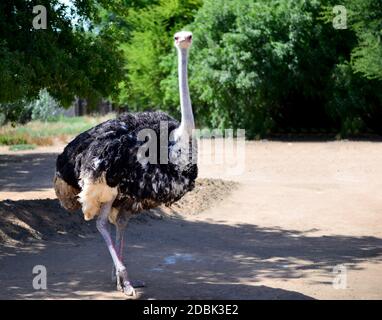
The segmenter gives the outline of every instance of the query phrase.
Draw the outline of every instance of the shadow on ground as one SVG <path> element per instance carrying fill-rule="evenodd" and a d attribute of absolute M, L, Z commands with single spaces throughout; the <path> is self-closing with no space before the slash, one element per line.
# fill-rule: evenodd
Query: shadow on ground
<path fill-rule="evenodd" d="M 95 231 L 91 223 L 84 221 L 83 217 L 80 211 L 73 213 L 68 212 L 61 207 L 58 200 L 54 199 L 39 199 L 37 200 L 20 200 L 14 201 L 10 200 L 0 201 L 0 242 L 10 244 L 22 243 L 32 240 L 46 240 L 57 235 L 69 235 L 78 237 Z"/>
<path fill-rule="evenodd" d="M 360 269 L 359 263 L 363 261 L 380 261 L 382 254 L 382 239 L 374 237 L 335 236 L 313 236 L 309 233 L 279 228 L 265 228 L 249 224 L 230 225 L 222 222 L 191 221 L 162 215 L 160 219 L 137 220 L 130 225 L 127 235 L 128 241 L 126 262 L 132 277 L 144 280 L 149 284 L 142 292 L 142 298 L 171 299 L 308 299 L 309 297 L 296 292 L 261 286 L 261 279 L 268 278 L 281 279 L 285 281 L 306 276 L 308 271 L 318 271 L 327 279 L 322 282 L 331 285 L 332 269 L 339 264 L 344 264 L 351 269 Z M 87 234 L 84 238 L 61 236 L 44 242 L 42 247 L 22 251 L 16 248 L 12 254 L 3 254 L 0 260 L 0 278 L 2 285 L 0 298 L 107 298 L 114 294 L 114 287 L 110 281 L 110 270 L 111 260 L 101 237 L 94 234 L 94 224 L 85 224 L 83 229 L 76 215 L 62 217 L 60 213 L 49 211 L 52 220 L 56 216 L 55 226 L 63 217 L 67 226 L 72 225 L 76 233 Z M 49 276 L 49 287 L 47 291 L 41 292 L 34 291 L 31 286 L 31 270 L 36 263 L 46 265 Z M 43 230 L 45 224 L 54 222 L 47 220 L 41 220 L 39 226 Z M 56 200 L 43 200 L 53 202 L 49 206 L 56 207 Z M 70 233 L 71 227 L 65 230 Z"/>
<path fill-rule="evenodd" d="M 51 188 L 55 169 L 55 162 L 57 157 L 57 153 L 35 153 L 31 154 L 12 154 L 0 155 L 0 191 L 17 191 L 21 192 L 30 191 L 39 191 L 47 188 Z"/>

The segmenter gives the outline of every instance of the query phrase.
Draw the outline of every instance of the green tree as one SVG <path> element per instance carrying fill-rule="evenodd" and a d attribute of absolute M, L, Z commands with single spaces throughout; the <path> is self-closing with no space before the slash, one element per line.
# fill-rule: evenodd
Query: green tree
<path fill-rule="evenodd" d="M 368 0 L 349 0 L 345 2 L 345 6 L 349 9 L 349 25 L 351 29 L 355 31 L 358 41 L 357 45 L 353 50 L 351 60 L 354 71 L 360 73 L 365 77 L 369 79 L 377 79 L 382 80 L 382 1 Z"/>
<path fill-rule="evenodd" d="M 357 66 L 363 65 L 370 73 L 378 71 L 378 65 L 367 63 L 355 54 L 362 45 L 360 23 L 350 19 L 351 29 L 337 30 L 332 26 L 334 0 L 318 1 L 313 0 L 283 1 L 278 0 L 260 1 L 242 0 L 238 1 L 206 0 L 189 27 L 194 33 L 194 44 L 191 56 L 191 87 L 193 99 L 197 101 L 198 120 L 203 119 L 202 123 L 214 127 L 222 127 L 245 128 L 249 137 L 253 137 L 258 134 L 262 135 L 280 130 L 288 131 L 312 128 L 336 129 L 346 135 L 369 129 L 378 130 L 377 121 L 381 119 L 380 81 L 363 78 Z M 164 91 L 168 100 L 176 100 L 176 92 L 174 82 L 175 63 L 173 63 L 171 75 L 161 82 Z M 329 24 L 322 16 L 325 7 L 329 7 L 331 15 Z M 368 17 L 377 15 L 370 13 L 360 20 L 366 25 Z M 378 8 L 369 6 L 369 10 Z M 353 6 L 354 10 L 362 10 Z"/>
<path fill-rule="evenodd" d="M 106 29 L 94 28 L 100 21 L 99 12 L 102 7 L 111 9 L 122 6 L 122 1 L 90 0 L 73 0 L 71 10 L 57 0 L 1 0 L 0 5 L 0 103 L 6 104 L 17 103 L 22 100 L 30 100 L 37 97 L 40 90 L 44 88 L 64 106 L 68 106 L 76 95 L 89 99 L 91 103 L 102 97 L 117 94 L 117 84 L 122 78 L 122 57 L 115 39 L 109 36 Z M 31 22 L 35 16 L 32 11 L 35 5 L 43 5 L 47 10 L 47 29 L 34 29 Z"/>
<path fill-rule="evenodd" d="M 293 128 L 315 127 L 323 125 L 331 126 L 330 119 L 325 110 L 325 105 L 333 68 L 339 59 L 345 59 L 349 57 L 352 35 L 350 31 L 338 32 L 319 20 L 322 2 L 314 1 L 212 1 L 206 0 L 196 16 L 191 28 L 194 32 L 193 89 L 196 94 L 207 106 L 204 110 L 209 125 L 221 127 L 246 128 L 249 136 L 268 133 L 274 128 Z"/>
<path fill-rule="evenodd" d="M 381 35 L 382 29 L 382 2 L 370 0 L 346 0 L 343 4 L 346 9 L 347 19 L 347 27 L 353 34 L 354 40 L 350 42 L 351 46 L 350 51 L 350 57 L 345 59 L 340 59 L 333 69 L 330 85 L 328 89 L 327 113 L 335 120 L 340 131 L 343 136 L 369 131 L 382 133 L 382 61 L 381 63 L 382 51 Z M 332 11 L 332 7 L 327 6 L 324 15 L 324 20 L 330 25 L 333 18 Z"/>

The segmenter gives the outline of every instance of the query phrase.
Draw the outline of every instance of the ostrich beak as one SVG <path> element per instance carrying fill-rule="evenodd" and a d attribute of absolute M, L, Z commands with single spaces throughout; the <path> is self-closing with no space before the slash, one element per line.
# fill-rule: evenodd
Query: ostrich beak
<path fill-rule="evenodd" d="M 182 39 L 179 39 L 179 42 L 184 42 L 191 43 L 192 39 L 192 35 L 187 35 L 189 36 L 184 36 L 180 38 Z"/>
<path fill-rule="evenodd" d="M 174 37 L 176 45 L 182 47 L 188 47 L 191 45 L 192 41 L 192 33 L 190 32 L 177 32 Z"/>

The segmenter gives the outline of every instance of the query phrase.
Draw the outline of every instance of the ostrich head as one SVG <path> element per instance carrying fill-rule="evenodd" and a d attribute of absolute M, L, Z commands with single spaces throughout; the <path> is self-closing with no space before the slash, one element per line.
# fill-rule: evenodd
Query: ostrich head
<path fill-rule="evenodd" d="M 177 32 L 174 36 L 174 41 L 175 47 L 179 48 L 180 49 L 187 49 L 191 46 L 192 40 L 192 33 L 187 31 L 179 31 L 181 32 Z"/>

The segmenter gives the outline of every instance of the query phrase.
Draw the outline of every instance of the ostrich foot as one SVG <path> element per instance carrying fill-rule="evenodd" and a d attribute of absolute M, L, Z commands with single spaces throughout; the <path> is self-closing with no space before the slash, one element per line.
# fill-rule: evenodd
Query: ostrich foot
<path fill-rule="evenodd" d="M 119 278 L 120 279 L 119 281 L 117 277 L 117 290 L 120 291 L 125 292 L 125 288 L 127 283 L 128 283 L 128 285 L 135 289 L 136 288 L 141 288 L 146 286 L 144 281 L 138 280 L 133 280 L 123 281 L 123 279 Z"/>
<path fill-rule="evenodd" d="M 124 282 L 122 288 L 121 286 L 121 291 L 127 296 L 137 297 L 135 296 L 137 295 L 135 290 L 131 284 L 131 283 L 127 281 L 128 282 Z"/>
<path fill-rule="evenodd" d="M 117 285 L 117 290 L 118 290 L 124 293 L 125 295 L 130 296 L 136 297 L 136 295 L 135 288 L 142 287 L 146 286 L 144 285 L 146 284 L 142 281 L 137 280 L 133 281 L 128 280 L 128 278 L 126 270 L 123 270 L 116 273 Z"/>
<path fill-rule="evenodd" d="M 121 281 L 121 277 L 123 276 L 118 277 L 118 273 L 116 271 L 115 267 L 113 266 L 111 277 L 112 283 L 117 284 L 117 289 L 120 291 L 124 291 L 120 288 L 122 288 Z M 144 281 L 140 280 L 129 280 L 130 283 L 133 288 L 138 288 L 145 287 L 146 285 Z"/>

